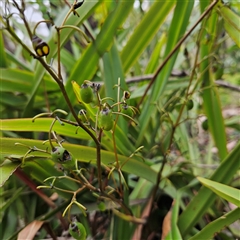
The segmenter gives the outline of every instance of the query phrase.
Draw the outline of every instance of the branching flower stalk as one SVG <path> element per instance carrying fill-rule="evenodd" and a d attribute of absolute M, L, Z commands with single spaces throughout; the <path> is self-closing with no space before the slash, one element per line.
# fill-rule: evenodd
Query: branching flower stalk
<path fill-rule="evenodd" d="M 76 121 L 76 123 L 67 120 L 61 119 L 61 121 L 66 122 L 70 124 L 80 126 L 84 131 L 88 133 L 91 138 L 92 138 L 96 145 L 96 149 L 97 171 L 98 175 L 97 177 L 98 181 L 99 189 L 96 188 L 89 183 L 83 183 L 85 187 L 90 188 L 93 192 L 101 194 L 99 196 L 100 199 L 103 198 L 110 200 L 118 204 L 123 210 L 127 215 L 132 215 L 131 210 L 127 207 L 123 201 L 116 198 L 112 195 L 105 192 L 103 188 L 102 181 L 102 173 L 101 166 L 102 168 L 101 159 L 101 142 L 102 130 L 100 130 L 98 136 L 95 136 L 94 132 L 89 128 L 82 123 L 78 117 L 71 103 L 62 80 L 61 73 L 61 67 L 58 67 L 58 73 L 55 72 L 52 68 L 45 60 L 45 59 L 39 56 L 34 52 L 26 45 L 22 41 L 15 33 L 11 27 L 9 21 L 9 17 L 4 20 L 1 16 L 1 20 L 6 29 L 13 38 L 32 56 L 42 64 L 42 65 L 51 76 L 55 80 L 59 87 L 61 91 L 71 113 Z M 75 11 L 73 6 L 69 11 L 62 24 L 59 28 L 56 27 L 57 32 L 58 36 L 58 66 L 60 65 L 60 33 L 63 28 L 71 27 L 67 25 L 63 27 L 63 25 L 72 11 Z M 16 3 L 16 6 L 19 11 L 24 22 L 26 28 L 28 32 L 30 39 L 32 39 L 33 34 L 30 29 L 25 17 L 24 12 Z M 82 33 L 81 30 L 73 26 L 72 27 L 76 30 Z M 35 27 L 34 31 L 38 25 L 44 21 L 40 21 Z M 121 182 L 121 175 L 119 172 L 119 179 Z M 22 0 L 22 6 L 24 6 L 24 1 Z"/>
<path fill-rule="evenodd" d="M 57 28 L 59 29 L 59 30 L 67 28 L 70 28 L 75 30 L 84 36 L 84 37 L 88 44 L 89 42 L 90 44 L 90 41 L 87 35 L 79 28 L 75 26 L 71 25 L 65 25 Z"/>
<path fill-rule="evenodd" d="M 99 175 L 98 177 L 99 187 L 101 191 L 103 191 L 102 187 L 101 172 L 101 167 L 99 169 L 99 166 L 101 166 L 101 154 L 100 155 L 101 149 L 101 145 L 97 138 L 91 130 L 87 127 L 79 120 L 75 111 L 72 105 L 64 86 L 63 82 L 46 62 L 44 59 L 38 56 L 33 52 L 32 52 L 30 48 L 23 43 L 19 37 L 15 34 L 14 30 L 10 27 L 9 20 L 10 19 L 6 19 L 6 22 L 1 19 L 6 28 L 6 29 L 15 40 L 28 52 L 37 60 L 41 63 L 46 70 L 52 77 L 57 83 L 69 108 L 69 109 L 73 116 L 76 121 L 81 128 L 88 133 L 91 138 L 92 138 L 96 145 L 96 156 Z M 28 30 L 29 28 L 28 23 L 27 25 L 25 25 Z M 24 13 L 23 14 L 22 18 L 25 18 Z M 30 32 L 30 36 L 32 36 L 31 30 Z"/>
<path fill-rule="evenodd" d="M 13 0 L 14 4 L 18 10 L 22 19 L 27 30 L 28 34 L 31 40 L 33 35 L 30 29 L 29 25 L 27 21 L 24 13 L 25 9 L 25 4 L 24 0 L 21 0 L 22 6 L 21 8 L 15 0 Z"/>
<path fill-rule="evenodd" d="M 209 13 L 215 6 L 218 2 L 218 0 L 214 0 L 209 6 L 203 13 L 199 18 L 197 21 L 189 30 L 179 41 L 175 46 L 173 50 L 169 53 L 160 66 L 159 66 L 150 82 L 147 87 L 145 91 L 138 104 L 138 108 L 140 106 L 147 95 L 147 93 L 153 84 L 156 80 L 158 75 L 169 60 L 179 48 L 183 42 L 184 42 L 197 26 Z"/>
<path fill-rule="evenodd" d="M 116 144 L 115 135 L 115 131 L 117 124 L 119 116 L 120 115 L 116 115 L 116 117 L 112 132 L 112 136 L 113 142 L 114 151 L 116 162 L 116 167 L 118 175 L 119 180 L 120 190 L 119 189 L 120 196 L 123 196 L 123 190 L 121 178 L 121 175 L 119 171 L 121 171 L 119 162 L 118 157 Z M 120 102 L 120 78 L 118 78 L 117 95 L 117 102 Z M 120 107 L 118 103 L 118 112 L 120 112 Z"/>
<path fill-rule="evenodd" d="M 196 67 L 197 69 L 198 63 L 198 59 L 200 47 L 200 40 L 202 36 L 204 26 L 203 28 L 202 26 L 198 34 L 197 41 L 197 48 L 194 61 L 194 65 L 193 65 L 189 81 L 187 88 L 185 92 L 185 99 L 179 111 L 179 113 L 176 121 L 174 124 L 171 119 L 171 121 L 172 129 L 170 139 L 170 141 L 167 149 L 169 150 L 170 149 L 173 142 L 174 136 L 176 129 L 182 122 L 180 121 L 185 107 L 188 99 L 189 95 L 192 95 L 198 83 L 198 81 L 195 85 L 192 91 L 190 93 L 190 87 L 191 87 L 195 72 Z M 160 170 L 158 171 L 156 184 L 154 189 L 153 190 L 153 199 L 155 198 L 160 182 L 162 177 L 162 173 L 166 163 L 167 163 L 167 159 L 168 151 L 164 153 L 163 158 L 162 164 Z M 206 13 L 201 16 L 207 16 L 218 1 L 214 1 L 204 13 Z"/>
<path fill-rule="evenodd" d="M 53 26 L 54 24 L 52 20 L 42 20 L 38 22 L 35 26 L 33 30 L 33 35 L 35 35 L 36 29 L 41 23 L 51 23 Z"/>

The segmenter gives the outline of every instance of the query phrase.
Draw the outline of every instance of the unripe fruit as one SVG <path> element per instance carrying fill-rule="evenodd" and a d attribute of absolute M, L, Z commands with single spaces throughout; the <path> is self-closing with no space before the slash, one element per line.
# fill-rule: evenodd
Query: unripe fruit
<path fill-rule="evenodd" d="M 85 229 L 83 225 L 81 224 L 83 223 L 78 222 L 74 222 L 69 225 L 69 232 L 72 237 L 77 240 L 85 240 L 87 236 L 86 230 Z"/>
<path fill-rule="evenodd" d="M 47 43 L 42 40 L 42 39 L 35 35 L 32 38 L 32 43 L 35 51 L 39 57 L 47 56 L 49 54 L 50 50 L 50 49 Z"/>
<path fill-rule="evenodd" d="M 93 91 L 92 89 L 88 84 L 84 83 L 81 86 L 80 91 L 80 95 L 83 102 L 88 104 L 92 102 L 93 100 Z"/>
<path fill-rule="evenodd" d="M 107 107 L 105 107 L 100 111 L 98 121 L 99 119 L 99 127 L 103 129 L 104 130 L 109 131 L 113 128 L 114 120 L 113 122 L 112 111 Z"/>
<path fill-rule="evenodd" d="M 193 100 L 189 99 L 186 104 L 187 108 L 187 110 L 191 110 L 192 109 L 194 105 Z"/>
<path fill-rule="evenodd" d="M 124 100 L 125 100 L 129 99 L 131 95 L 130 92 L 126 91 L 124 91 L 123 96 Z"/>
<path fill-rule="evenodd" d="M 85 109 L 81 109 L 78 114 L 78 118 L 84 123 L 88 122 L 89 115 L 87 111 Z"/>
<path fill-rule="evenodd" d="M 208 119 L 207 119 L 203 121 L 202 123 L 202 127 L 206 132 L 208 129 Z"/>
<path fill-rule="evenodd" d="M 133 117 L 133 112 L 131 108 L 126 104 L 123 104 L 121 109 L 121 113 L 122 113 L 131 117 Z M 128 120 L 130 120 L 128 118 L 124 116 L 125 119 Z"/>
<path fill-rule="evenodd" d="M 72 160 L 72 156 L 71 155 L 65 148 L 59 146 L 52 148 L 51 154 L 52 158 L 52 159 L 54 162 L 58 162 L 63 164 L 67 163 Z"/>

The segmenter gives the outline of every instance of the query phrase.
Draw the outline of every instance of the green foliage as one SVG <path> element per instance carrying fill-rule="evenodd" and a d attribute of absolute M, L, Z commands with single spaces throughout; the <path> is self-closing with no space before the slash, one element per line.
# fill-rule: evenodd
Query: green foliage
<path fill-rule="evenodd" d="M 79 222 L 74 222 L 76 223 L 71 224 L 69 228 L 69 231 L 72 237 L 74 237 L 74 239 L 79 240 L 85 240 L 86 238 L 86 231 L 83 225 Z"/>
<path fill-rule="evenodd" d="M 1 115 L 0 130 L 0 150 L 1 192 L 0 231 L 3 239 L 28 238 L 30 233 L 34 239 L 57 238 L 68 228 L 68 235 L 76 239 L 146 239 L 150 236 L 165 239 L 212 239 L 217 233 L 222 239 L 239 238 L 239 229 L 232 224 L 239 219 L 239 156 L 240 152 L 239 135 L 240 128 L 236 100 L 239 95 L 239 44 L 239 7 L 233 2 L 225 4 L 219 1 L 164 1 L 65 1 L 32 1 L 4 1 L 0 42 L 0 111 Z M 27 9 L 33 10 L 32 18 L 27 15 Z M 34 17 L 40 14 L 44 17 L 40 20 Z"/>

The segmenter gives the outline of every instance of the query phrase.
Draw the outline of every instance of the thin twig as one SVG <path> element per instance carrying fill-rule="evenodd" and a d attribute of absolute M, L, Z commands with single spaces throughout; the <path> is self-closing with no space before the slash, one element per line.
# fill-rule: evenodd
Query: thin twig
<path fill-rule="evenodd" d="M 187 38 L 197 26 L 204 18 L 212 9 L 218 2 L 218 0 L 216 0 L 209 5 L 209 6 L 199 18 L 195 24 L 193 26 L 179 41 L 175 46 L 174 48 L 168 55 L 163 62 L 159 67 L 155 73 L 149 84 L 146 89 L 138 104 L 138 108 L 142 103 L 147 94 L 147 93 L 157 78 L 158 75 L 163 68 L 178 49 L 181 45 Z"/>
<path fill-rule="evenodd" d="M 240 92 L 240 87 L 229 83 L 225 81 L 221 80 L 216 80 L 215 83 L 220 87 L 232 90 L 238 92 Z"/>
<path fill-rule="evenodd" d="M 98 167 L 101 166 L 101 153 L 100 155 L 101 149 L 101 144 L 96 137 L 93 132 L 78 119 L 78 117 L 74 109 L 66 91 L 63 83 L 61 80 L 48 64 L 47 64 L 43 58 L 39 57 L 29 49 L 29 47 L 24 44 L 15 33 L 13 29 L 10 26 L 10 25 L 7 18 L 7 23 L 3 23 L 6 27 L 6 29 L 19 44 L 36 59 L 41 63 L 46 70 L 58 84 L 61 91 L 70 111 L 78 124 L 84 131 L 88 133 L 91 138 L 92 138 L 96 145 L 96 155 L 98 166 Z M 102 189 L 101 179 L 99 178 L 98 178 L 99 182 L 99 187 L 100 185 Z M 101 168 L 97 170 L 101 172 Z"/>
<path fill-rule="evenodd" d="M 163 159 L 162 164 L 157 174 L 157 178 L 155 187 L 154 187 L 152 195 L 154 200 L 156 194 L 159 187 L 160 182 L 162 178 L 162 174 L 165 166 L 167 162 L 167 156 L 173 142 L 175 132 L 177 128 L 181 118 L 186 102 L 186 101 L 185 101 L 182 105 L 180 110 L 176 121 L 175 124 L 172 125 L 171 136 L 170 134 L 170 139 L 167 150 L 163 155 Z M 187 100 L 189 92 L 188 94 L 188 92 L 194 76 L 194 69 L 196 68 L 197 64 L 198 55 L 200 46 L 199 41 L 200 37 L 201 38 L 203 31 L 202 32 L 203 26 L 199 31 L 197 45 L 198 47 L 195 58 L 193 69 L 192 69 L 190 78 L 188 86 L 186 91 L 185 98 Z M 200 19 L 203 20 L 203 16 L 205 17 L 207 12 L 208 14 L 213 7 L 214 7 L 217 2 L 218 1 L 216 1 L 212 3 L 204 13 L 204 14 L 201 15 Z M 178 45 L 180 46 L 183 41 L 180 40 Z M 197 25 L 195 24 L 194 26 L 196 27 Z M 186 33 L 185 36 L 188 36 Z M 176 47 L 173 49 L 177 49 Z M 187 33 L 190 34 L 190 32 Z M 185 37 L 181 38 L 184 39 L 184 38 Z M 150 84 L 152 82 L 151 80 Z M 198 20 L 197 23 L 199 22 Z"/>
<path fill-rule="evenodd" d="M 236 85 L 230 83 L 221 79 L 217 79 L 219 80 L 215 80 L 214 83 L 219 87 L 225 88 L 236 92 L 240 92 L 240 87 Z M 144 81 L 148 81 L 152 79 L 154 75 L 155 74 L 146 74 L 148 75 L 137 76 L 126 78 L 126 82 L 127 84 L 143 82 Z M 182 77 L 183 76 L 180 72 L 179 74 L 174 74 L 170 76 Z M 189 75 L 184 75 L 184 77 L 187 76 Z"/>

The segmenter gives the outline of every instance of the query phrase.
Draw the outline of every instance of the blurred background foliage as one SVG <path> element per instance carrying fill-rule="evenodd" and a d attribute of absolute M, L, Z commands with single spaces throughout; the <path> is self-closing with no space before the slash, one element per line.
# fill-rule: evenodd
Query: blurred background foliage
<path fill-rule="evenodd" d="M 63 29 L 61 33 L 61 59 L 62 75 L 69 98 L 77 113 L 81 109 L 72 88 L 72 79 L 81 85 L 85 79 L 102 84 L 100 95 L 117 99 L 117 89 L 112 87 L 117 84 L 120 77 L 122 89 L 131 91 L 130 105 L 138 108 L 140 113 L 135 116 L 138 126 L 120 118 L 118 123 L 119 127 L 115 133 L 118 154 L 128 157 L 142 145 L 142 150 L 124 166 L 123 172 L 129 189 L 124 189 L 124 201 L 137 218 L 147 219 L 145 224 L 130 223 L 129 219 L 118 215 L 113 205 L 101 202 L 88 191 L 81 191 L 76 198 L 89 210 L 86 218 L 75 205 L 70 212 L 83 224 L 89 239 L 235 239 L 240 237 L 239 220 L 239 209 L 225 195 L 234 196 L 225 188 L 217 195 L 199 182 L 196 177 L 201 176 L 239 189 L 239 162 L 240 150 L 239 139 L 240 123 L 239 118 L 240 66 L 240 27 L 239 22 L 240 5 L 237 1 L 219 2 L 206 13 L 213 1 L 85 1 L 77 11 L 79 16 L 71 14 L 65 24 L 79 27 L 88 37 L 91 43 L 87 42 L 83 35 L 73 29 Z M 33 131 L 30 121 L 36 114 L 53 111 L 58 108 L 70 111 L 57 84 L 38 61 L 31 56 L 7 29 L 7 22 L 21 41 L 32 50 L 32 44 L 23 20 L 12 0 L 1 4 L 1 20 L 3 24 L 0 34 L 0 59 L 1 83 L 0 87 L 1 141 L 1 195 L 0 230 L 2 239 L 20 239 L 20 233 L 30 222 L 36 239 L 68 237 L 68 218 L 60 217 L 70 200 L 71 196 L 52 190 L 35 191 L 37 185 L 41 185 L 44 179 L 53 175 L 61 175 L 50 160 L 44 161 L 36 157 L 20 170 L 17 156 L 22 155 L 28 150 L 14 147 L 13 143 L 31 139 L 34 146 L 47 139 L 49 122 L 41 122 Z M 52 18 L 56 26 L 60 25 L 74 1 L 28 0 L 30 1 L 16 1 L 20 4 L 25 3 L 25 15 L 31 31 L 40 20 Z M 69 148 L 93 173 L 97 167 L 89 162 L 94 153 L 94 143 L 82 130 L 76 138 L 72 129 L 66 127 L 67 131 L 59 129 L 57 133 L 69 144 Z M 57 70 L 57 40 L 55 28 L 51 24 L 41 23 L 36 30 L 36 34 L 49 44 L 50 52 L 46 59 L 48 65 L 53 58 L 52 68 Z M 107 133 L 103 137 L 103 163 L 108 164 L 114 161 L 112 135 Z M 59 186 L 64 189 L 77 189 L 77 184 L 61 180 Z M 186 34 L 187 38 L 176 50 L 163 67 L 162 64 L 180 40 Z M 190 33 L 190 29 L 200 18 L 202 14 L 206 14 Z M 81 145 L 83 154 L 79 153 L 75 145 Z M 11 164 L 6 166 L 6 158 L 11 159 Z M 66 119 L 75 120 L 70 113 Z M 220 221 L 224 214 L 225 223 Z M 115 179 L 118 183 L 117 173 Z"/>

